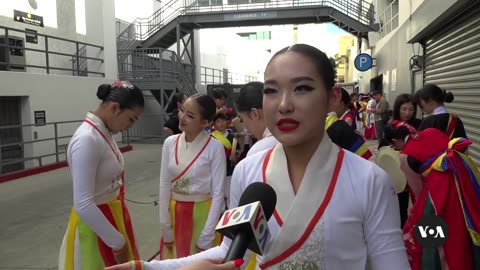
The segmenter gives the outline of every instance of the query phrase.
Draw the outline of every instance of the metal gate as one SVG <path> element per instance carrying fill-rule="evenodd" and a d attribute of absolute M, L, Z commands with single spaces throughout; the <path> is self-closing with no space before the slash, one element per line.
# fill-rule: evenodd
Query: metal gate
<path fill-rule="evenodd" d="M 0 127 L 5 126 L 16 126 L 9 128 L 4 128 L 0 129 L 0 174 L 24 169 L 24 162 L 11 163 L 10 161 L 23 158 L 23 145 L 16 143 L 21 143 L 23 140 L 22 128 L 16 125 L 21 125 L 21 101 L 20 97 L 0 97 Z"/>
<path fill-rule="evenodd" d="M 425 60 L 424 83 L 433 83 L 454 94 L 454 101 L 446 106 L 450 112 L 455 113 L 462 119 L 468 137 L 473 141 L 473 145 L 469 149 L 469 154 L 479 166 L 480 164 L 480 12 L 480 4 L 476 4 L 468 7 L 468 12 L 463 13 L 454 20 L 449 22 L 448 27 L 443 31 L 426 40 L 425 47 Z"/>

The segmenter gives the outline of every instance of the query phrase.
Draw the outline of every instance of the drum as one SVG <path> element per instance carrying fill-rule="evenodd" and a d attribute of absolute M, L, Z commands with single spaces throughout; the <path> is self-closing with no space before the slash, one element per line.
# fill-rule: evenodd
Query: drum
<path fill-rule="evenodd" d="M 400 167 L 400 161 L 399 157 L 400 153 L 392 148 L 388 146 L 384 146 L 379 149 L 376 156 L 375 161 L 377 165 L 386 171 L 389 175 L 394 187 L 396 192 L 399 193 L 405 190 L 407 182 L 406 177 Z"/>

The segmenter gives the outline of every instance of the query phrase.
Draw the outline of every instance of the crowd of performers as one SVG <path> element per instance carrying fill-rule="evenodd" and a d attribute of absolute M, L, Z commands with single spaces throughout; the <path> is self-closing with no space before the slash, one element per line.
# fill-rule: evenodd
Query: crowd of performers
<path fill-rule="evenodd" d="M 180 93 L 174 95 L 167 108 L 170 116 L 164 127 L 165 139 L 162 150 L 159 183 L 159 226 L 150 230 L 161 230 L 159 254 L 153 261 L 143 261 L 149 254 L 138 254 L 132 223 L 124 199 L 124 160 L 112 136 L 129 128 L 143 115 L 144 102 L 141 90 L 126 81 L 119 81 L 98 87 L 97 96 L 102 102 L 95 111 L 89 113 L 70 141 L 67 153 L 73 183 L 74 203 L 60 254 L 59 269 L 160 269 L 322 269 L 427 270 L 480 269 L 480 172 L 468 154 L 469 140 L 460 118 L 446 110 L 444 103 L 453 102 L 453 94 L 433 85 L 426 85 L 413 95 L 401 94 L 396 98 L 392 109 L 379 91 L 369 95 L 351 94 L 334 83 L 334 71 L 326 55 L 310 45 L 297 44 L 280 50 L 272 57 L 265 70 L 265 82 L 251 82 L 242 87 L 234 102 L 227 109 L 227 93 L 215 90 L 211 95 L 199 94 L 188 97 Z M 236 207 L 243 191 L 251 183 L 261 181 L 273 186 L 278 198 L 274 215 L 268 222 L 272 235 L 266 252 L 261 256 L 247 252 L 243 262 L 222 262 L 232 241 L 215 233 L 215 226 L 225 209 Z M 392 192 L 391 176 L 372 161 L 373 151 L 367 147 L 366 140 L 378 139 L 380 147 L 391 147 L 400 152 L 401 170 L 406 175 L 408 184 L 402 193 Z M 419 219 L 427 215 L 439 215 L 449 226 L 448 240 L 438 248 L 423 248 L 414 236 L 414 229 Z M 428 116 L 418 120 L 417 106 Z"/>

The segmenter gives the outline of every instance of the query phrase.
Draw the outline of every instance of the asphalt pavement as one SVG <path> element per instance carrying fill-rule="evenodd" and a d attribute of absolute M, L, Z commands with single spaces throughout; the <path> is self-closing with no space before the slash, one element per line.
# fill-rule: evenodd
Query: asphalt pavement
<path fill-rule="evenodd" d="M 68 167 L 0 184 L 0 270 L 10 270 L 57 269 L 59 251 L 66 228 L 72 204 L 72 185 Z M 158 199 L 161 145 L 143 144 L 135 144 L 131 152 L 124 153 L 126 168 L 126 198 L 137 203 L 127 201 L 132 220 L 140 255 L 143 259 L 148 259 L 158 251 L 159 245 L 160 230 L 158 224 L 158 207 L 152 203 Z"/>

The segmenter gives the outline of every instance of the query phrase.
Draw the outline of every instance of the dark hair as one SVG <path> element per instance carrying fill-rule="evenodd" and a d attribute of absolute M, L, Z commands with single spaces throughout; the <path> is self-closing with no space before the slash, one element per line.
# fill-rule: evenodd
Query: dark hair
<path fill-rule="evenodd" d="M 211 95 L 214 99 L 218 99 L 227 98 L 227 93 L 222 89 L 216 89 L 211 92 Z"/>
<path fill-rule="evenodd" d="M 178 103 L 182 101 L 186 96 L 185 94 L 181 93 L 177 93 L 175 94 L 174 94 L 171 100 L 168 104 L 166 109 L 166 113 L 172 113 L 178 110 Z"/>
<path fill-rule="evenodd" d="M 102 84 L 98 86 L 97 93 L 97 97 L 102 100 L 102 104 L 108 102 L 115 102 L 119 103 L 121 109 L 131 109 L 135 107 L 144 107 L 144 97 L 142 91 L 136 86 L 126 81 L 115 81 L 112 85 L 108 84 Z"/>
<path fill-rule="evenodd" d="M 358 96 L 358 94 L 356 93 L 351 93 L 350 95 L 350 99 L 351 98 Z"/>
<path fill-rule="evenodd" d="M 451 92 L 447 92 L 436 85 L 432 84 L 426 84 L 419 90 L 415 93 L 414 98 L 415 103 L 419 104 L 420 100 L 427 101 L 432 100 L 440 104 L 442 104 L 445 102 L 450 103 L 454 100 L 454 96 Z"/>
<path fill-rule="evenodd" d="M 414 113 L 412 118 L 416 118 L 417 108 L 416 104 L 413 100 L 413 99 L 412 95 L 408 94 L 400 94 L 395 100 L 393 108 L 393 120 L 400 120 L 400 107 L 404 104 L 410 102 L 413 104 L 414 109 Z M 407 120 L 410 121 L 411 119 Z"/>
<path fill-rule="evenodd" d="M 312 46 L 304 44 L 296 44 L 285 48 L 277 52 L 270 60 L 267 66 L 271 63 L 273 59 L 279 55 L 283 54 L 290 51 L 303 55 L 305 57 L 310 59 L 316 67 L 319 74 L 322 78 L 326 88 L 328 92 L 332 89 L 335 83 L 335 72 L 329 59 L 325 53 L 318 49 Z"/>
<path fill-rule="evenodd" d="M 239 112 L 250 112 L 250 110 L 254 108 L 258 109 L 262 109 L 263 105 L 263 92 L 264 84 L 261 82 L 250 82 L 241 87 L 239 94 L 235 103 L 236 110 Z"/>
<path fill-rule="evenodd" d="M 377 90 L 378 91 L 373 91 L 372 94 L 372 98 L 373 96 L 382 95 L 382 92 Z"/>
<path fill-rule="evenodd" d="M 384 129 L 384 135 L 383 133 L 384 138 L 389 144 L 393 144 L 393 139 L 405 139 L 406 136 L 409 135 L 409 132 L 407 128 L 402 126 L 397 128 L 393 127 L 390 123 L 389 125 L 386 125 Z"/>
<path fill-rule="evenodd" d="M 213 120 L 216 114 L 216 105 L 214 100 L 211 96 L 203 94 L 196 94 L 190 97 L 194 99 L 195 99 L 200 106 L 201 108 L 201 117 L 205 120 L 209 121 L 209 122 Z"/>
<path fill-rule="evenodd" d="M 349 94 L 346 89 L 342 88 L 341 89 L 342 96 L 341 99 L 341 103 L 343 103 L 343 104 L 348 106 L 350 109 L 351 105 L 351 98 Z"/>
<path fill-rule="evenodd" d="M 223 113 L 219 113 L 217 114 L 216 114 L 213 120 L 214 122 L 219 119 L 222 119 L 226 121 L 229 121 L 229 119 L 227 115 Z"/>

